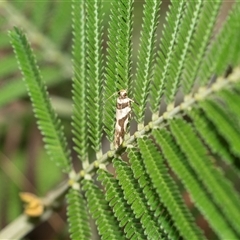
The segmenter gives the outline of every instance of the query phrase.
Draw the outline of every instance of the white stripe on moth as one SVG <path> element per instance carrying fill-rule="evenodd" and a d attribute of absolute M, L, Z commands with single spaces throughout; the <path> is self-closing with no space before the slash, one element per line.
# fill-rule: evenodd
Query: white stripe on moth
<path fill-rule="evenodd" d="M 127 126 L 131 112 L 131 102 L 135 102 L 132 99 L 128 98 L 127 91 L 125 90 L 120 90 L 118 93 L 117 103 L 116 108 L 116 122 L 115 127 L 114 146 L 116 150 L 122 143 L 124 139 L 125 131 L 126 133 Z"/>

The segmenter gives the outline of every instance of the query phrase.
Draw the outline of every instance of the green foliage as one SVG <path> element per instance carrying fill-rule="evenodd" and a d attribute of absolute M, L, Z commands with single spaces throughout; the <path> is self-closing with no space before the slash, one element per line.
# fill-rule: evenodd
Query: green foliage
<path fill-rule="evenodd" d="M 11 31 L 10 36 L 38 122 L 38 126 L 43 136 L 47 153 L 70 178 L 43 200 L 47 203 L 44 214 L 38 218 L 41 222 L 49 217 L 53 207 L 66 195 L 70 238 L 81 239 L 97 238 L 95 231 L 103 239 L 212 239 L 236 239 L 240 238 L 239 221 L 239 192 L 236 186 L 239 182 L 240 134 L 239 94 L 240 90 L 239 50 L 240 6 L 239 2 L 235 2 L 226 19 L 216 32 L 216 24 L 223 1 L 212 2 L 202 1 L 171 1 L 166 17 L 159 48 L 155 47 L 161 30 L 159 16 L 161 1 L 145 1 L 142 11 L 142 25 L 140 41 L 136 64 L 133 57 L 135 38 L 133 34 L 135 4 L 133 0 L 113 1 L 109 4 L 104 1 L 88 1 L 72 0 L 72 18 L 73 40 L 72 54 L 73 66 L 73 76 L 71 75 L 69 55 L 59 50 L 68 51 L 67 41 L 70 30 L 70 5 L 66 2 L 40 2 L 38 10 L 32 2 L 29 6 L 29 20 L 21 16 L 25 8 L 24 2 L 4 3 L 4 11 L 10 22 L 17 24 L 14 15 L 20 21 L 33 44 L 43 77 L 41 77 L 35 58 L 25 35 L 17 28 Z M 63 131 L 63 126 L 51 105 L 45 85 L 60 83 L 72 76 L 73 109 L 72 119 L 74 148 L 82 162 L 80 174 L 71 169 L 70 154 Z M 137 131 L 131 130 L 132 135 L 119 149 L 108 151 L 101 138 L 106 135 L 111 146 L 114 138 L 115 113 L 117 93 L 121 89 L 126 89 L 129 95 L 138 105 L 132 104 L 138 126 L 145 126 Z M 19 81 L 12 54 L 6 54 L 0 74 L 4 78 L 15 76 L 0 89 L 0 105 L 5 104 L 26 93 Z M 105 41 L 104 28 L 105 18 L 103 12 L 110 5 L 110 19 L 106 30 L 108 39 Z M 15 238 L 11 230 L 0 231 L 0 239 Z M 168 105 L 163 115 L 159 116 L 159 110 L 164 94 Z M 203 227 L 199 228 L 197 222 L 203 218 L 208 224 L 210 229 Z M 225 72 L 230 64 L 234 72 L 224 79 Z M 30 227 L 19 233 L 21 237 L 33 228 L 35 224 L 33 220 Z M 3 36 L 0 40 L 0 50 L 6 47 L 6 40 Z M 184 101 L 180 102 L 176 95 L 182 90 Z M 45 21 L 40 15 L 49 15 L 50 24 Z M 209 78 L 214 75 L 222 76 L 215 82 Z M 145 114 L 148 104 L 152 116 Z M 88 159 L 92 160 L 96 156 L 97 160 L 89 164 Z M 185 199 L 186 195 L 191 197 L 191 203 Z M 47 173 L 55 170 L 49 167 Z M 22 220 L 26 227 L 29 222 Z M 48 178 L 40 183 L 47 183 Z"/>
<path fill-rule="evenodd" d="M 210 41 L 210 39 L 212 35 L 213 28 L 216 21 L 216 17 L 219 11 L 222 1 L 217 1 L 213 2 L 209 1 L 205 1 L 203 7 L 202 14 L 199 20 L 196 32 L 193 39 L 191 53 L 187 59 L 186 64 L 186 69 L 183 75 L 183 89 L 186 94 L 190 92 L 198 74 L 199 69 L 201 65 L 207 50 L 207 47 Z"/>
<path fill-rule="evenodd" d="M 219 134 L 214 127 L 213 123 L 212 123 L 208 120 L 204 114 L 204 112 L 199 109 L 193 109 L 188 113 L 191 118 L 192 118 L 194 126 L 197 131 L 203 140 L 205 144 L 209 145 L 208 146 L 211 150 L 211 152 L 217 155 L 227 163 L 225 164 L 230 164 L 228 165 L 234 164 L 234 158 L 225 146 L 226 146 L 226 142 L 224 140 Z"/>
<path fill-rule="evenodd" d="M 190 194 L 192 199 L 198 208 L 203 214 L 217 234 L 221 239 L 233 239 L 237 238 L 235 233 L 230 227 L 229 229 L 228 223 L 216 206 L 212 201 L 201 182 L 198 178 L 198 175 L 194 172 L 186 158 L 186 157 L 181 150 L 174 140 L 173 136 L 170 135 L 167 131 L 162 129 L 163 130 L 154 130 L 153 134 L 157 142 L 160 146 L 167 161 L 173 170 L 179 177 Z"/>
<path fill-rule="evenodd" d="M 207 100 L 209 101 L 200 102 L 202 103 L 200 104 L 207 116 L 212 122 L 215 125 L 219 132 L 226 140 L 229 144 L 230 149 L 235 155 L 240 156 L 239 135 L 240 131 L 239 126 L 236 125 L 234 121 L 232 121 L 232 117 L 229 117 L 229 113 L 224 110 L 220 105 L 215 102 L 211 100 Z"/>
<path fill-rule="evenodd" d="M 181 236 L 185 239 L 203 239 L 203 236 L 199 230 L 195 227 L 193 223 L 193 219 L 189 213 L 183 202 L 179 192 L 177 190 L 176 186 L 172 180 L 167 173 L 167 168 L 164 163 L 162 157 L 159 153 L 157 149 L 150 140 L 144 139 L 139 139 L 138 143 L 146 168 L 146 170 L 150 177 L 154 188 L 155 188 L 159 197 L 168 210 L 174 222 L 175 227 L 179 230 Z"/>
<path fill-rule="evenodd" d="M 117 178 L 121 187 L 123 191 L 124 197 L 127 201 L 127 203 L 132 206 L 131 207 L 134 213 L 136 219 L 140 218 L 140 221 L 144 229 L 145 234 L 147 235 L 147 239 L 157 239 L 161 234 L 160 230 L 157 225 L 158 224 L 154 221 L 155 215 L 154 217 L 154 212 L 149 209 L 145 198 L 145 194 L 140 191 L 139 186 L 136 180 L 134 179 L 133 174 L 133 173 L 128 165 L 119 159 L 114 159 L 113 162 L 117 174 Z"/>
<path fill-rule="evenodd" d="M 73 140 L 75 144 L 75 149 L 79 156 L 81 160 L 85 160 L 87 156 L 87 128 L 86 107 L 87 109 L 86 102 L 86 72 L 85 68 L 86 64 L 85 55 L 86 55 L 85 42 L 85 31 L 86 25 L 85 27 L 84 3 L 81 1 L 72 1 L 72 12 L 73 24 L 72 22 L 74 36 L 73 53 L 74 74 L 73 79 L 73 102 L 74 102 L 72 119 L 73 121 L 73 132 L 74 136 Z"/>
<path fill-rule="evenodd" d="M 104 120 L 103 118 L 104 125 L 104 129 L 110 142 L 112 142 L 114 138 L 113 136 L 113 132 L 115 121 L 113 117 L 115 109 L 115 98 L 111 96 L 118 91 L 116 78 L 117 78 L 116 66 L 117 58 L 116 59 L 117 53 L 117 32 L 119 28 L 118 23 L 118 14 L 119 16 L 117 4 L 118 5 L 117 1 L 112 1 L 111 3 L 112 9 L 111 7 L 111 12 L 108 30 L 108 42 L 106 66 L 105 71 L 106 69 L 105 75 L 104 98 L 104 107 L 105 105 L 104 114 Z"/>
<path fill-rule="evenodd" d="M 239 29 L 238 16 L 240 9 L 240 8 L 239 4 L 235 4 L 234 7 L 233 11 L 229 14 L 227 21 L 226 20 L 225 25 L 221 30 L 221 34 L 218 40 L 219 41 L 218 45 L 221 45 L 221 50 L 217 47 L 216 50 L 217 54 L 214 57 L 216 61 L 213 65 L 215 67 L 214 71 L 219 75 L 223 75 L 226 70 L 226 66 L 231 65 L 235 65 L 232 60 L 234 55 L 236 56 L 234 52 L 239 50 L 239 46 L 238 42 L 235 38 L 235 36 L 234 31 L 238 32 Z M 228 38 L 233 39 L 233 40 L 230 45 L 227 39 L 226 40 L 226 35 L 228 35 Z M 231 27 L 231 31 L 229 30 Z"/>
<path fill-rule="evenodd" d="M 235 3 L 232 10 L 227 17 L 227 19 L 224 23 L 224 26 L 220 30 L 217 39 L 211 43 L 210 49 L 204 60 L 201 69 L 203 70 L 199 74 L 200 81 L 198 82 L 202 85 L 205 85 L 208 81 L 209 77 L 213 74 L 223 75 L 227 68 L 229 64 L 233 64 L 235 66 L 237 63 L 232 63 L 233 55 L 235 59 L 239 58 L 239 45 L 235 42 L 238 36 L 233 33 L 238 31 L 239 27 L 238 22 L 239 7 L 240 9 L 239 3 Z"/>
<path fill-rule="evenodd" d="M 186 9 L 182 21 L 177 38 L 177 42 L 179 43 L 175 45 L 174 52 L 177 57 L 173 59 L 173 61 L 171 64 L 171 69 L 169 73 L 168 80 L 166 83 L 166 99 L 167 103 L 171 103 L 173 101 L 181 82 L 181 78 L 183 73 L 183 69 L 189 56 L 189 52 L 192 51 L 192 44 L 197 27 L 198 20 L 203 12 L 203 1 L 198 1 L 197 3 L 193 1 L 188 1 L 186 5 Z M 181 37 L 184 36 L 184 39 Z"/>
<path fill-rule="evenodd" d="M 132 53 L 132 44 L 131 39 L 132 35 L 133 1 L 134 0 L 125 1 L 127 0 L 121 0 L 116 2 L 118 2 L 118 17 L 117 15 L 118 21 L 118 27 L 119 27 L 116 33 L 117 34 L 116 55 L 116 67 L 117 89 L 119 90 L 124 89 L 128 90 L 129 95 L 131 96 L 132 90 L 131 63 L 132 63 L 131 59 Z"/>
<path fill-rule="evenodd" d="M 238 198 L 236 194 L 228 182 L 219 172 L 213 165 L 209 158 L 206 154 L 206 150 L 203 145 L 197 137 L 191 126 L 184 121 L 180 119 L 175 120 L 171 121 L 170 126 L 172 132 L 180 148 L 184 153 L 188 159 L 191 166 L 198 175 L 204 185 L 208 190 L 212 197 L 214 201 L 219 207 L 223 212 L 224 216 L 228 219 L 229 223 L 234 227 L 235 231 L 239 232 L 237 221 L 239 214 L 239 210 L 237 202 L 239 202 Z M 230 207 L 225 209 L 226 203 Z M 228 197 L 231 196 L 231 198 Z"/>
<path fill-rule="evenodd" d="M 89 223 L 89 219 L 88 214 L 86 207 L 85 201 L 82 194 L 80 194 L 78 189 L 76 189 L 70 188 L 68 194 L 67 193 L 68 210 L 67 208 L 68 214 L 69 228 L 71 239 L 77 239 L 75 240 L 82 239 L 89 239 L 91 235 Z"/>
<path fill-rule="evenodd" d="M 151 107 L 153 112 L 158 111 L 161 99 L 163 95 L 167 78 L 169 74 L 170 69 L 168 68 L 170 67 L 174 57 L 174 51 L 175 43 L 177 43 L 177 39 L 176 37 L 178 34 L 181 22 L 185 8 L 185 1 L 172 1 L 172 6 L 171 4 L 168 14 L 167 12 L 166 22 L 168 23 L 168 27 L 165 24 L 161 40 L 161 49 L 158 53 L 157 61 L 155 66 L 153 79 L 153 83 L 151 87 Z"/>
<path fill-rule="evenodd" d="M 101 146 L 102 128 L 102 111 L 101 106 L 103 99 L 102 93 L 103 87 L 102 64 L 102 55 L 101 51 L 102 35 L 102 29 L 101 6 L 101 1 L 93 1 L 95 2 L 86 1 L 86 16 L 88 16 L 86 23 L 86 45 L 87 57 L 86 62 L 87 72 L 87 76 L 85 80 L 87 83 L 87 114 L 89 127 L 88 128 L 88 137 L 92 144 L 92 146 L 96 152 L 100 150 Z"/>
<path fill-rule="evenodd" d="M 69 152 L 61 123 L 56 114 L 52 108 L 46 88 L 39 71 L 38 67 L 37 67 L 35 58 L 28 42 L 24 34 L 19 30 L 15 27 L 15 31 L 10 32 L 11 41 L 18 60 L 20 69 L 21 69 L 28 92 L 31 99 L 37 121 L 39 128 L 43 135 L 46 149 L 51 159 L 53 159 L 63 172 L 70 172 L 70 152 Z"/>
<path fill-rule="evenodd" d="M 137 80 L 133 95 L 134 97 L 134 101 L 136 101 L 138 105 L 135 104 L 134 106 L 140 108 L 135 111 L 137 117 L 137 121 L 142 123 L 146 107 L 149 90 L 152 75 L 153 61 L 155 56 L 154 51 L 155 50 L 156 32 L 159 16 L 160 1 L 156 0 L 152 1 L 147 1 L 144 7 L 144 22 L 142 27 L 141 36 L 140 50 L 138 56 L 138 63 L 136 77 Z"/>
<path fill-rule="evenodd" d="M 116 218 L 114 217 L 112 212 L 109 206 L 108 207 L 108 202 L 104 199 L 104 195 L 102 191 L 96 186 L 95 186 L 93 182 L 89 180 L 84 180 L 83 183 L 83 189 L 86 190 L 86 196 L 88 203 L 88 207 L 91 213 L 93 218 L 95 219 L 98 230 L 103 239 L 117 239 L 115 240 L 121 239 L 125 239 L 123 234 L 119 226 L 118 227 L 118 222 Z"/>
<path fill-rule="evenodd" d="M 239 65 L 240 61 L 240 57 L 239 53 L 238 49 L 237 51 L 235 50 L 240 48 L 239 47 L 239 43 L 237 39 L 239 39 L 240 36 L 238 35 L 240 34 L 238 30 L 240 26 L 240 22 L 236 19 L 238 19 L 239 9 L 240 8 L 239 4 L 236 4 L 235 7 L 236 9 L 233 14 L 235 14 L 234 19 L 233 23 L 232 27 L 233 27 L 232 31 L 234 31 L 231 33 L 232 32 L 228 33 L 231 34 L 235 31 L 234 30 L 236 31 L 237 37 L 235 38 L 234 34 L 232 35 L 233 39 L 233 41 L 231 47 L 231 52 L 229 53 L 229 57 L 231 61 L 231 65 L 234 67 L 237 67 Z M 231 54 L 233 55 L 230 55 Z"/>
<path fill-rule="evenodd" d="M 160 226 L 163 230 L 161 234 L 163 238 L 164 237 L 168 239 L 175 239 L 177 238 L 179 234 L 176 229 L 172 226 L 173 222 L 170 215 L 162 203 L 156 191 L 152 186 L 152 183 L 150 178 L 148 174 L 147 173 L 143 159 L 138 149 L 129 148 L 128 151 L 129 162 L 131 163 L 131 167 L 134 175 L 134 178 L 138 181 L 139 185 L 142 189 L 142 192 L 146 195 L 146 199 L 147 203 L 149 206 L 150 210 L 154 212 L 155 220 Z"/>
<path fill-rule="evenodd" d="M 230 119 L 231 119 L 233 123 L 238 129 L 239 132 L 239 121 L 240 117 L 239 108 L 239 104 L 238 104 L 240 99 L 238 94 L 236 94 L 236 91 L 227 89 L 225 89 L 219 92 L 218 102 L 219 101 L 224 102 L 224 110 L 230 115 Z"/>
<path fill-rule="evenodd" d="M 102 183 L 106 190 L 105 199 L 109 202 L 109 206 L 112 207 L 115 216 L 119 222 L 119 226 L 124 228 L 124 234 L 125 232 L 127 238 L 130 239 L 145 239 L 146 237 L 143 233 L 139 219 L 135 218 L 134 214 L 126 200 L 124 198 L 123 191 L 120 187 L 118 181 L 111 175 L 105 171 L 104 171 L 100 169 L 98 172 L 98 178 Z"/>

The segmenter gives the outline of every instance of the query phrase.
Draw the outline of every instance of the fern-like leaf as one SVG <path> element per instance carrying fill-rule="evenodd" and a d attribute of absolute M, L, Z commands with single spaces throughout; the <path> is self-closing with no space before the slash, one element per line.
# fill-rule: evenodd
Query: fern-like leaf
<path fill-rule="evenodd" d="M 231 48 L 233 47 L 232 42 L 238 42 L 237 35 L 232 33 L 238 32 L 239 29 L 236 28 L 236 22 L 240 21 L 240 2 L 235 2 L 232 7 L 231 11 L 227 18 L 228 19 L 224 22 L 224 26 L 221 29 L 215 40 L 212 44 L 203 62 L 201 69 L 199 73 L 200 84 L 205 85 L 209 81 L 209 77 L 216 73 L 222 75 L 227 69 L 228 65 L 232 63 L 232 55 L 231 49 L 236 52 L 240 52 L 235 49 Z"/>
<path fill-rule="evenodd" d="M 89 219 L 88 212 L 87 212 L 85 200 L 84 201 L 83 197 L 78 190 L 72 188 L 68 190 L 67 197 L 67 204 L 68 202 L 67 209 L 68 219 L 69 225 L 69 229 L 70 235 L 72 240 L 87 239 L 89 239 L 91 235 L 91 232 L 89 224 Z"/>
<path fill-rule="evenodd" d="M 86 65 L 86 61 L 85 57 L 86 53 L 85 44 L 85 24 L 84 1 L 78 1 L 72 0 L 72 12 L 74 37 L 73 42 L 74 42 L 73 49 L 73 66 L 74 70 L 73 83 L 73 113 L 72 118 L 73 132 L 74 136 L 73 140 L 75 144 L 75 149 L 79 156 L 81 160 L 86 160 L 87 154 L 87 133 L 86 102 L 86 71 L 85 69 Z"/>
<path fill-rule="evenodd" d="M 226 146 L 226 141 L 219 135 L 214 126 L 206 117 L 203 111 L 195 109 L 193 109 L 187 113 L 192 118 L 193 122 L 193 124 L 196 130 L 200 135 L 203 140 L 209 147 L 213 153 L 221 157 L 224 162 L 229 165 L 234 164 L 234 157 L 229 152 L 225 146 Z M 234 168 L 234 171 L 240 171 L 236 168 Z"/>
<path fill-rule="evenodd" d="M 51 106 L 47 91 L 44 83 L 42 79 L 34 56 L 26 37 L 19 29 L 15 28 L 15 30 L 10 33 L 11 41 L 21 69 L 28 92 L 31 99 L 35 115 L 38 121 L 38 126 L 40 130 L 44 137 L 43 140 L 44 140 L 46 149 L 49 155 L 55 162 L 59 166 L 62 171 L 66 172 L 70 172 L 70 152 L 69 152 L 61 123 Z"/>
<path fill-rule="evenodd" d="M 117 16 L 118 20 L 118 26 L 119 28 L 117 34 L 117 55 L 116 60 L 117 76 L 117 87 L 120 91 L 120 89 L 124 89 L 128 90 L 128 93 L 131 97 L 132 93 L 132 86 L 131 67 L 132 45 L 131 39 L 132 35 L 132 30 L 133 8 L 133 0 L 120 0 L 116 2 L 118 2 L 118 6 L 119 16 Z"/>
<path fill-rule="evenodd" d="M 174 56 L 174 49 L 176 42 L 176 37 L 178 33 L 185 7 L 185 1 L 171 1 L 170 9 L 167 14 L 166 21 L 169 24 L 164 26 L 163 35 L 161 39 L 161 43 L 160 47 L 161 51 L 158 52 L 157 62 L 156 63 L 153 76 L 153 80 L 150 93 L 151 97 L 150 101 L 152 112 L 158 112 L 160 103 L 164 90 L 167 78 L 169 74 L 170 63 L 171 63 Z"/>
<path fill-rule="evenodd" d="M 230 62 L 231 66 L 235 67 L 239 66 L 240 62 L 240 50 L 239 41 L 238 41 L 240 38 L 240 30 L 239 32 L 240 26 L 239 16 L 240 10 L 240 6 L 239 2 L 236 2 L 234 6 L 236 9 L 235 13 L 234 11 L 235 16 L 234 17 L 236 20 L 233 25 L 232 27 L 233 27 L 232 31 L 234 32 L 233 38 L 233 42 L 231 42 L 232 48 L 231 46 L 232 50 L 231 52 L 232 56 L 229 55 L 231 60 Z"/>
<path fill-rule="evenodd" d="M 133 212 L 127 203 L 127 202 L 124 198 L 123 192 L 119 185 L 117 180 L 113 178 L 114 177 L 105 171 L 100 169 L 98 172 L 99 175 L 98 178 L 102 183 L 106 190 L 106 194 L 105 197 L 109 204 L 113 209 L 114 214 L 117 219 L 118 219 L 120 227 L 124 227 L 124 231 L 128 239 L 146 239 L 146 237 L 143 232 L 139 219 L 135 219 Z"/>
<path fill-rule="evenodd" d="M 118 159 L 114 159 L 113 162 L 115 169 L 116 167 L 117 179 L 118 179 L 124 194 L 125 199 L 126 199 L 128 204 L 131 205 L 132 211 L 133 209 L 134 214 L 137 219 L 139 218 L 143 228 L 144 228 L 144 232 L 148 239 L 158 239 L 161 234 L 160 230 L 155 222 L 153 212 L 150 211 L 145 200 L 144 194 L 139 190 L 139 187 L 136 180 L 133 178 L 133 174 L 130 168 L 122 161 Z"/>
<path fill-rule="evenodd" d="M 124 234 L 121 229 L 118 225 L 118 221 L 117 220 L 114 216 L 112 211 L 108 204 L 108 202 L 104 199 L 104 195 L 103 193 L 92 181 L 88 180 L 84 180 L 83 183 L 83 189 L 86 190 L 86 197 L 88 202 L 88 206 L 93 218 L 95 219 L 96 223 L 99 233 L 102 237 L 102 239 L 114 239 L 118 240 L 125 239 Z"/>
<path fill-rule="evenodd" d="M 221 34 L 229 35 L 228 36 L 228 38 L 222 43 L 221 42 L 218 44 L 222 44 L 221 49 L 221 52 L 219 48 L 216 50 L 219 51 L 218 58 L 214 66 L 216 66 L 215 70 L 214 72 L 218 74 L 220 76 L 224 74 L 227 69 L 228 66 L 233 64 L 232 59 L 234 55 L 234 53 L 239 51 L 240 49 L 239 45 L 238 43 L 238 48 L 234 48 L 236 47 L 236 42 L 239 43 L 238 35 L 234 33 L 239 32 L 238 24 L 235 23 L 240 21 L 240 3 L 237 1 L 233 6 L 232 13 L 229 15 L 224 27 Z M 224 36 L 223 39 L 225 38 Z"/>
<path fill-rule="evenodd" d="M 138 139 L 138 145 L 143 158 L 148 173 L 150 177 L 154 187 L 161 198 L 161 200 L 168 210 L 174 222 L 175 227 L 178 229 L 181 235 L 185 239 L 203 239 L 203 236 L 193 223 L 193 219 L 183 202 L 183 201 L 172 179 L 168 176 L 167 172 L 167 168 L 164 164 L 163 159 L 156 148 L 150 140 L 146 139 Z"/>
<path fill-rule="evenodd" d="M 227 112 L 215 102 L 211 100 L 207 100 L 209 101 L 204 101 L 200 103 L 200 104 L 207 116 L 215 126 L 218 130 L 218 131 L 226 140 L 229 144 L 230 148 L 231 151 L 238 156 L 240 156 L 240 144 L 239 146 L 240 138 L 240 129 L 237 128 L 237 125 L 228 123 L 231 121 L 231 116 L 229 116 Z"/>
<path fill-rule="evenodd" d="M 228 113 L 231 117 L 232 121 L 235 123 L 238 130 L 239 132 L 240 126 L 240 120 L 239 103 L 240 99 L 239 94 L 235 94 L 237 93 L 233 90 L 232 90 L 225 89 L 221 91 L 216 95 L 219 97 L 219 101 L 224 102 L 226 106 L 226 109 L 228 109 Z"/>
<path fill-rule="evenodd" d="M 179 177 L 190 194 L 191 198 L 207 220 L 210 225 L 221 239 L 237 239 L 237 236 L 230 226 L 226 220 L 219 211 L 215 204 L 212 201 L 201 182 L 200 183 L 196 174 L 192 169 L 181 150 L 174 141 L 173 137 L 166 130 L 162 129 L 163 130 L 154 130 L 153 134 L 157 142 L 160 146 L 167 161 L 173 170 Z"/>
<path fill-rule="evenodd" d="M 147 102 L 147 99 L 149 91 L 150 83 L 152 76 L 152 69 L 154 57 L 155 44 L 156 38 L 156 30 L 159 17 L 159 13 L 160 5 L 161 1 L 157 0 L 150 1 L 146 1 L 144 7 L 144 11 L 143 24 L 141 33 L 140 48 L 138 56 L 137 71 L 136 77 L 137 81 L 136 82 L 136 86 L 134 90 L 133 98 L 139 105 L 134 104 L 136 117 L 138 122 L 142 122 L 143 120 Z"/>
<path fill-rule="evenodd" d="M 190 55 L 186 62 L 186 67 L 183 76 L 183 89 L 186 95 L 190 92 L 198 74 L 199 69 L 202 62 L 208 46 L 216 20 L 222 1 L 210 2 L 212 1 L 205 1 L 204 4 L 203 9 L 203 13 L 200 18 L 198 24 L 196 33 L 193 41 Z"/>
<path fill-rule="evenodd" d="M 92 144 L 93 148 L 96 152 L 100 150 L 100 147 L 102 135 L 102 110 L 101 106 L 103 101 L 102 90 L 103 92 L 103 81 L 102 50 L 101 43 L 102 45 L 102 18 L 101 13 L 102 5 L 101 1 L 96 1 L 92 2 L 90 1 L 86 1 L 86 19 L 87 23 L 86 36 L 87 45 L 86 43 L 87 53 L 87 103 L 88 105 L 87 112 L 89 128 L 88 127 L 89 139 Z"/>
<path fill-rule="evenodd" d="M 179 233 L 173 225 L 173 222 L 170 215 L 163 204 L 162 204 L 161 200 L 155 190 L 152 186 L 152 183 L 150 178 L 144 166 L 144 162 L 140 153 L 137 149 L 129 148 L 128 150 L 129 162 L 131 163 L 131 167 L 134 175 L 134 178 L 138 181 L 139 185 L 142 189 L 142 192 L 145 194 L 147 203 L 149 206 L 150 210 L 154 212 L 154 215 L 157 220 L 159 227 L 163 230 L 162 233 L 162 238 L 172 239 L 176 239 L 179 234 Z"/>
<path fill-rule="evenodd" d="M 119 14 L 118 9 L 118 5 L 117 1 L 112 1 L 111 5 L 112 5 L 109 25 L 108 32 L 108 40 L 107 57 L 105 78 L 104 99 L 104 129 L 110 142 L 113 142 L 114 136 L 113 132 L 115 120 L 115 111 L 116 99 L 112 96 L 118 91 L 117 86 L 117 72 L 116 68 L 117 56 L 116 58 L 117 52 L 117 46 L 118 18 Z"/>
<path fill-rule="evenodd" d="M 181 28 L 179 31 L 177 43 L 178 43 L 175 48 L 175 57 L 172 62 L 168 80 L 166 83 L 166 99 L 167 103 L 171 103 L 173 100 L 180 85 L 182 75 L 188 55 L 191 49 L 191 45 L 196 29 L 199 18 L 201 16 L 203 5 L 203 0 L 196 2 L 192 1 L 188 1 L 185 14 L 182 20 Z"/>
<path fill-rule="evenodd" d="M 206 154 L 206 150 L 203 145 L 197 137 L 192 128 L 189 124 L 180 119 L 175 119 L 170 122 L 170 126 L 171 130 L 175 137 L 179 146 L 184 153 L 187 157 L 190 164 L 201 180 L 210 193 L 215 202 L 223 212 L 225 216 L 228 221 L 238 234 L 240 233 L 237 222 L 238 217 L 240 213 L 239 208 L 236 204 L 238 201 L 238 197 L 236 196 L 236 192 L 228 189 L 228 185 L 230 188 L 230 185 L 226 179 L 216 170 L 208 156 Z M 231 191 L 231 198 L 229 198 L 229 191 Z M 226 204 L 230 207 L 225 208 Z"/>

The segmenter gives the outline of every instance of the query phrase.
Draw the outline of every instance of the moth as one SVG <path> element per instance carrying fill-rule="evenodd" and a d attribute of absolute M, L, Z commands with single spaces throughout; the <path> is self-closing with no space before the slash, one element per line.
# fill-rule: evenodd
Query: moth
<path fill-rule="evenodd" d="M 118 149 L 119 147 L 123 142 L 129 120 L 131 113 L 132 109 L 131 107 L 131 103 L 134 102 L 133 100 L 129 98 L 126 90 L 120 90 L 118 93 L 118 95 L 116 107 L 116 121 L 115 128 L 114 145 L 115 149 Z"/>

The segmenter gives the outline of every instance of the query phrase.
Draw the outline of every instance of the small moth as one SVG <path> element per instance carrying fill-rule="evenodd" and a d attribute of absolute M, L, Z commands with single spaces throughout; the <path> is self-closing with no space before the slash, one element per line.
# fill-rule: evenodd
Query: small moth
<path fill-rule="evenodd" d="M 131 102 L 135 102 L 132 99 L 128 98 L 127 91 L 125 90 L 120 90 L 118 93 L 118 95 L 116 107 L 116 121 L 115 128 L 114 145 L 115 149 L 118 149 L 121 144 L 123 143 L 124 137 L 129 119 L 131 112 Z"/>

